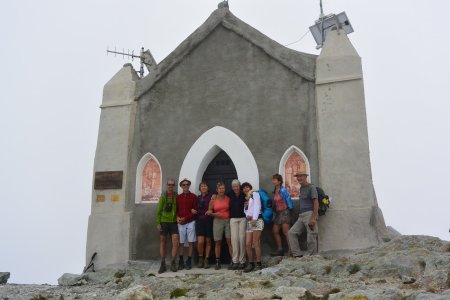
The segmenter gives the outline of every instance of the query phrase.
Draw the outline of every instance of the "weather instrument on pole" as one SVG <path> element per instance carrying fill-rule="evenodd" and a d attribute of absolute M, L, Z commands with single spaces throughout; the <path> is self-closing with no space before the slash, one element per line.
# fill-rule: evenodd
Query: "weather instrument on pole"
<path fill-rule="evenodd" d="M 324 15 L 323 10 L 322 0 L 320 0 L 320 15 L 318 20 L 316 20 L 314 25 L 309 28 L 317 44 L 316 49 L 320 49 L 323 45 L 326 38 L 327 33 L 333 30 L 344 30 L 348 35 L 354 31 L 352 26 L 345 12 L 342 12 L 338 14 L 334 14 Z"/>
<path fill-rule="evenodd" d="M 140 68 L 138 73 L 140 78 L 144 78 L 144 66 L 147 68 L 148 72 L 152 72 L 151 71 L 156 69 L 156 62 L 151 53 L 149 50 L 144 51 L 144 47 L 141 48 L 140 55 L 138 55 L 134 54 L 134 49 L 130 54 L 130 51 L 126 52 L 125 51 L 119 52 L 116 48 L 113 50 L 109 50 L 109 46 L 107 49 L 107 56 L 109 52 L 110 53 L 114 54 L 115 58 L 118 55 L 122 55 L 123 58 L 128 57 L 126 58 L 130 58 L 133 62 L 135 58 L 139 58 L 140 62 Z"/>

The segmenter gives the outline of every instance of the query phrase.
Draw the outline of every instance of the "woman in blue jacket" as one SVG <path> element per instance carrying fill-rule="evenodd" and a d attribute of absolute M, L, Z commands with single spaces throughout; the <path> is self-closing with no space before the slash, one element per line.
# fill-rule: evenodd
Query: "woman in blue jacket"
<path fill-rule="evenodd" d="M 291 222 L 291 211 L 293 207 L 293 203 L 289 193 L 287 189 L 283 185 L 283 177 L 279 174 L 275 174 L 272 178 L 272 183 L 274 186 L 274 199 L 273 203 L 274 215 L 274 219 L 272 231 L 277 247 L 276 251 L 271 253 L 272 256 L 283 256 L 284 254 L 280 232 L 280 228 L 282 230 L 288 245 L 288 249 L 290 254 L 290 244 L 288 234 L 290 228 Z"/>

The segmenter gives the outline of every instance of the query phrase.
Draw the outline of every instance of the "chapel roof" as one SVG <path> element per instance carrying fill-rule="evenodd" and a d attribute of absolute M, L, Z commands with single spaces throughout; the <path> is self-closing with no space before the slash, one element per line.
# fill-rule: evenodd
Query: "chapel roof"
<path fill-rule="evenodd" d="M 154 84 L 162 78 L 169 72 L 179 63 L 214 30 L 217 26 L 221 25 L 225 28 L 235 33 L 261 49 L 268 55 L 290 70 L 306 80 L 315 81 L 315 66 L 317 55 L 305 53 L 290 49 L 278 43 L 233 15 L 227 7 L 223 7 L 215 10 L 205 22 L 188 37 L 172 52 L 163 60 L 159 63 L 156 70 L 137 82 L 136 100 L 152 88 Z"/>

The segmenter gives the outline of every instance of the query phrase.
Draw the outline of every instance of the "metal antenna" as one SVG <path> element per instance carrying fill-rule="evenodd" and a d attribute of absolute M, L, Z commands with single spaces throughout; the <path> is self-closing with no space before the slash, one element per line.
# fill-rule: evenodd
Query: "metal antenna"
<path fill-rule="evenodd" d="M 122 52 L 118 52 L 116 48 L 116 46 L 114 50 L 115 51 L 109 50 L 109 46 L 107 49 L 107 56 L 109 52 L 110 53 L 113 53 L 116 58 L 117 54 L 122 55 L 123 58 L 128 57 L 126 58 L 131 58 L 131 59 L 133 62 L 135 58 L 139 58 L 140 60 L 140 69 L 138 73 L 140 78 L 143 78 L 144 74 L 144 64 L 146 65 L 150 65 L 150 62 L 147 62 L 144 56 L 144 47 L 141 48 L 140 55 L 136 55 L 134 54 L 134 50 L 130 53 L 129 49 L 127 53 L 125 53 L 124 48 Z"/>
<path fill-rule="evenodd" d="M 323 7 L 322 0 L 320 0 L 320 12 L 319 21 L 321 22 L 321 26 L 320 30 L 321 32 L 321 36 L 322 40 L 320 44 L 323 45 L 324 41 L 324 23 L 323 21 L 325 17 L 323 10 Z M 315 48 L 318 49 L 318 46 Z"/>
<path fill-rule="evenodd" d="M 320 0 L 320 17 L 318 18 L 323 18 L 324 16 L 323 8 L 322 1 L 323 0 Z"/>

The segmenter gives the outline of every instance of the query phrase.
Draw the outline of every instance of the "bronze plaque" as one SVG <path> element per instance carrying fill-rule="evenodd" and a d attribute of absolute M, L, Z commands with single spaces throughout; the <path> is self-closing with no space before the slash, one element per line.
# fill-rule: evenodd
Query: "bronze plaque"
<path fill-rule="evenodd" d="M 96 200 L 98 202 L 105 202 L 105 195 L 97 195 Z"/>
<path fill-rule="evenodd" d="M 120 195 L 115 194 L 111 196 L 111 200 L 112 202 L 116 202 L 120 201 Z"/>
<path fill-rule="evenodd" d="M 98 190 L 115 189 L 122 189 L 123 175 L 123 171 L 111 171 L 109 172 L 96 172 L 95 175 L 94 189 Z"/>

